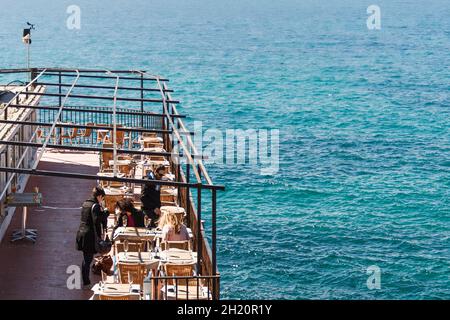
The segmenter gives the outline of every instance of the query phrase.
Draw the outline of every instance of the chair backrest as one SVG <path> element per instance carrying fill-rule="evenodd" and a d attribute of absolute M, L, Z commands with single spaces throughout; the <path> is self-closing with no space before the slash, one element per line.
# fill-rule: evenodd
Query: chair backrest
<path fill-rule="evenodd" d="M 86 128 L 83 135 L 84 138 L 90 137 L 92 133 L 92 128 Z M 92 123 L 88 123 L 85 125 L 89 126 L 93 126 L 96 124 Z"/>
<path fill-rule="evenodd" d="M 144 247 L 144 243 L 142 242 L 132 242 L 128 241 L 128 251 L 131 252 L 136 252 L 140 251 L 143 252 Z M 117 253 L 122 252 L 124 252 L 123 242 L 115 242 L 116 247 L 116 251 Z"/>
<path fill-rule="evenodd" d="M 101 152 L 101 162 L 102 168 L 109 168 L 109 161 L 112 160 L 113 160 L 113 152 L 111 151 L 105 151 Z M 113 148 L 113 144 L 104 143 L 103 146 L 103 148 L 109 148 L 107 149 Z"/>
<path fill-rule="evenodd" d="M 161 192 L 160 199 L 162 202 L 175 203 L 176 203 L 176 197 L 174 195 L 166 194 L 162 194 Z"/>
<path fill-rule="evenodd" d="M 164 161 L 167 159 L 163 156 L 149 156 L 149 159 L 152 161 Z"/>
<path fill-rule="evenodd" d="M 118 131 L 120 130 L 116 131 L 116 142 L 118 145 L 122 145 L 124 144 L 125 132 L 126 131 Z M 119 127 L 118 125 L 117 127 Z"/>
<path fill-rule="evenodd" d="M 124 174 L 125 176 L 129 176 L 132 170 L 132 167 L 129 165 L 121 165 L 117 167 L 119 172 Z"/>
<path fill-rule="evenodd" d="M 99 300 L 131 300 L 131 296 L 130 294 L 124 295 L 115 295 L 99 294 Z"/>
<path fill-rule="evenodd" d="M 139 264 L 132 264 L 120 262 L 118 263 L 120 282 L 123 283 L 129 283 L 128 274 L 130 274 L 132 282 L 135 284 L 139 284 L 143 287 L 143 281 L 146 275 L 146 266 L 147 265 L 138 263 Z"/>
<path fill-rule="evenodd" d="M 115 206 L 117 202 L 118 201 L 122 199 L 123 199 L 123 195 L 119 194 L 115 194 L 113 195 L 107 195 L 105 198 L 105 205 L 107 209 L 108 207 L 109 212 L 114 212 Z M 105 183 L 107 184 L 103 184 L 101 185 L 111 186 L 111 184 Z"/>
<path fill-rule="evenodd" d="M 183 264 L 166 263 L 164 266 L 164 272 L 167 277 L 190 277 L 194 275 L 194 272 L 196 264 L 197 263 Z M 189 283 L 188 279 L 179 279 L 175 282 L 175 279 L 168 279 L 167 282 L 169 285 L 173 285 L 177 282 L 178 285 L 186 285 L 186 283 Z"/>
<path fill-rule="evenodd" d="M 77 138 L 78 134 L 78 129 L 76 126 L 75 129 L 74 127 L 70 136 L 72 139 L 73 139 Z"/>
<path fill-rule="evenodd" d="M 144 137 L 158 138 L 157 137 L 157 133 L 153 132 L 145 132 L 141 135 Z"/>
<path fill-rule="evenodd" d="M 144 148 L 164 148 L 164 144 L 160 142 L 144 142 Z"/>
<path fill-rule="evenodd" d="M 184 241 L 164 241 L 160 243 L 161 250 L 168 250 L 172 248 L 180 249 L 185 250 L 191 250 L 191 248 L 190 241 L 188 240 Z"/>
<path fill-rule="evenodd" d="M 134 159 L 129 155 L 126 155 L 122 154 L 121 155 L 117 155 L 117 159 L 120 160 L 130 160 Z"/>

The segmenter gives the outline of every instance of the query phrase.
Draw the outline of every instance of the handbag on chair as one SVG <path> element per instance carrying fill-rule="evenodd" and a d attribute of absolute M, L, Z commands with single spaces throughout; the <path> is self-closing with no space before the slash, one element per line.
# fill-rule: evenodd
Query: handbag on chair
<path fill-rule="evenodd" d="M 95 262 L 92 267 L 92 272 L 97 275 L 100 275 L 102 271 L 108 275 L 112 275 L 113 273 L 111 269 L 112 265 L 113 267 L 113 262 L 112 257 L 108 254 L 109 255 L 104 255 L 98 258 L 95 258 Z"/>

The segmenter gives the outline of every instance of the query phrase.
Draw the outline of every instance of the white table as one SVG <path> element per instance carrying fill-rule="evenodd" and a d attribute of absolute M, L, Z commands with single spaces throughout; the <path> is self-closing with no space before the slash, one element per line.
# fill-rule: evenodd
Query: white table
<path fill-rule="evenodd" d="M 104 284 L 104 289 L 100 288 L 99 282 L 92 287 L 93 294 L 89 300 L 99 300 L 99 295 L 102 294 L 122 296 L 123 295 L 130 295 L 132 300 L 141 300 L 140 288 L 141 289 L 139 284 L 131 284 L 131 288 L 129 284 L 120 284 L 114 283 L 108 284 Z"/>
<path fill-rule="evenodd" d="M 202 287 L 200 286 L 197 291 L 197 286 L 193 286 L 177 285 L 179 286 L 171 285 L 167 285 L 167 289 L 165 285 L 161 288 L 162 298 L 164 300 L 212 300 L 212 294 L 210 290 L 206 287 Z"/>

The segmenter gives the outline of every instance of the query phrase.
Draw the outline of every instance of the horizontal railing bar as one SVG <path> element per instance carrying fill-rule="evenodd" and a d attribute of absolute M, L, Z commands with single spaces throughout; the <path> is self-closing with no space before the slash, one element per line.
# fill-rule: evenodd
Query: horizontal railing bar
<path fill-rule="evenodd" d="M 109 79 L 116 79 L 117 77 L 108 76 L 92 75 L 81 74 L 80 77 L 85 78 Z M 125 77 L 120 77 L 121 80 L 139 80 L 140 82 L 141 78 L 139 77 L 131 77 L 123 76 Z M 59 76 L 59 73 L 46 73 L 46 76 Z M 61 76 L 64 77 L 72 77 L 76 75 L 62 73 Z M 156 78 L 144 78 L 144 81 L 156 81 Z M 169 82 L 169 79 L 160 78 L 160 81 L 167 82 Z M 50 70 L 54 72 L 58 72 L 58 70 Z M 60 71 L 63 72 L 71 72 L 69 71 Z M 103 71 L 98 71 L 101 72 Z"/>
<path fill-rule="evenodd" d="M 27 73 L 31 71 L 28 69 L 0 69 L 0 74 L 17 73 Z"/>
<path fill-rule="evenodd" d="M 78 112 L 102 113 L 105 114 L 113 114 L 113 111 L 98 109 L 80 108 L 71 106 L 65 106 L 63 111 Z M 116 111 L 116 114 L 131 115 L 143 115 L 159 117 L 166 117 L 166 115 L 158 113 L 144 112 L 138 111 L 141 109 L 129 109 L 130 111 Z M 59 107 L 55 106 L 45 106 L 37 105 L 39 106 L 34 106 L 19 104 L 11 104 L 10 107 L 29 109 L 55 110 L 59 110 Z M 177 118 L 186 118 L 186 115 L 182 115 L 176 114 L 178 115 L 172 115 L 172 117 Z M 99 108 L 97 107 L 93 106 L 95 108 Z M 109 107 L 104 107 L 107 108 Z"/>
<path fill-rule="evenodd" d="M 50 71 L 67 72 L 76 72 L 77 69 L 81 74 L 82 73 L 118 73 L 131 74 L 135 74 L 138 72 L 134 70 L 117 70 L 97 69 L 78 69 L 65 68 L 61 68 L 55 67 L 57 68 L 48 68 L 46 69 Z M 38 70 L 41 68 L 37 68 Z"/>
<path fill-rule="evenodd" d="M 168 280 L 173 279 L 183 280 L 192 279 L 218 279 L 222 277 L 219 275 L 212 275 L 210 276 L 152 276 L 152 279 Z"/>
<path fill-rule="evenodd" d="M 175 182 L 159 180 L 154 180 L 138 179 L 126 178 L 112 177 L 92 175 L 86 174 L 74 173 L 55 171 L 39 170 L 19 168 L 15 168 L 5 167 L 0 167 L 0 172 L 16 173 L 25 174 L 36 176 L 49 176 L 65 178 L 69 178 L 89 180 L 103 181 L 120 182 L 126 183 L 147 184 L 165 186 L 184 187 L 188 187 L 200 189 L 219 190 L 225 190 L 224 186 L 216 185 L 206 185 L 195 183 L 189 183 Z"/>
<path fill-rule="evenodd" d="M 72 72 L 72 73 L 77 71 L 81 73 L 107 73 L 126 74 L 140 74 L 138 73 L 142 71 L 136 70 L 123 70 L 125 69 L 119 70 L 95 69 L 76 69 L 66 68 L 55 67 L 51 68 L 45 68 L 48 70 L 54 72 Z M 156 77 L 161 79 L 161 77 L 157 75 L 151 75 L 151 78 L 154 78 L 156 81 Z M 44 68 L 31 68 L 31 70 L 35 69 L 40 70 Z M 28 69 L 25 70 L 30 70 L 30 68 Z"/>
<path fill-rule="evenodd" d="M 88 95 L 72 94 L 68 96 L 70 97 L 68 98 L 88 99 L 109 100 L 114 100 L 114 96 L 104 96 Z M 146 99 L 136 98 L 116 97 L 117 101 L 125 101 L 142 102 L 157 103 L 161 103 L 164 101 L 161 99 Z M 55 93 L 29 92 L 28 95 L 37 95 L 41 96 L 58 97 L 64 97 L 67 95 L 63 94 Z M 166 101 L 174 104 L 178 104 L 180 102 L 178 101 Z"/>
<path fill-rule="evenodd" d="M 51 73 L 45 74 L 51 76 L 60 76 L 59 72 L 75 73 L 77 70 L 73 69 L 57 68 L 17 68 L 15 69 L 0 69 L 0 73 L 27 73 L 35 71 L 39 72 L 45 69 L 51 72 L 57 72 L 59 73 Z M 100 75 L 85 75 L 80 73 L 106 73 L 108 70 L 94 69 L 79 69 L 80 77 L 99 78 L 116 78 L 116 77 Z M 139 71 L 133 70 L 112 70 L 111 73 L 128 74 L 139 74 Z M 145 78 L 144 81 L 157 81 L 158 78 L 160 81 L 169 82 L 169 79 L 163 78 L 156 76 L 152 76 L 149 78 Z M 141 77 L 120 77 L 121 79 L 132 80 L 141 80 Z M 66 77 L 77 76 L 73 74 L 61 74 L 61 76 L 68 76 Z"/>
<path fill-rule="evenodd" d="M 92 152 L 92 151 L 97 152 L 112 152 L 114 149 L 110 148 L 88 147 L 84 146 L 64 145 L 56 144 L 48 144 L 48 148 L 56 149 L 69 150 Z M 139 155 L 162 156 L 173 157 L 178 157 L 183 158 L 184 156 L 177 153 L 163 152 L 146 151 L 127 149 L 117 149 L 118 153 L 126 154 Z M 19 141 L 12 141 L 0 140 L 0 145 L 26 146 L 34 147 L 38 148 L 43 146 L 43 144 L 39 143 Z M 197 158 L 198 156 L 194 154 L 194 158 Z"/>
<path fill-rule="evenodd" d="M 140 91 L 155 92 L 159 92 L 159 89 L 155 88 L 149 88 L 145 89 L 145 88 L 132 87 L 128 87 L 124 86 L 126 87 L 118 87 L 118 90 Z M 113 86 L 91 85 L 84 85 L 78 84 L 74 86 L 77 88 L 84 88 L 105 89 L 109 89 L 113 90 L 116 88 Z M 47 82 L 37 82 L 36 85 L 53 86 L 69 87 L 72 85 L 68 84 L 51 83 Z M 165 89 L 165 92 L 174 92 L 173 90 L 169 89 Z"/>
<path fill-rule="evenodd" d="M 113 126 L 93 126 L 74 124 L 57 123 L 55 127 L 68 128 L 91 129 L 98 129 L 113 130 Z M 150 133 L 171 133 L 171 130 L 153 129 L 129 128 L 121 127 L 117 127 L 117 131 L 133 132 Z M 7 120 L 0 120 L 0 123 L 13 124 L 17 124 L 34 126 L 51 127 L 53 123 L 37 122 L 29 121 Z"/>

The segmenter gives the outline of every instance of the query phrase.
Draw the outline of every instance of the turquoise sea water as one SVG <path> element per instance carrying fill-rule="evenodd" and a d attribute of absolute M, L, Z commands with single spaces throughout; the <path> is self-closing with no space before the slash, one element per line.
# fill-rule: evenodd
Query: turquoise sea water
<path fill-rule="evenodd" d="M 226 185 L 227 191 L 219 195 L 218 254 L 223 298 L 328 299 L 450 299 L 450 57 L 450 2 L 445 0 L 417 1 L 410 0 L 370 1 L 281 0 L 185 1 L 98 1 L 0 0 L 0 68 L 24 67 L 24 49 L 20 39 L 22 25 L 28 20 L 36 24 L 33 47 L 33 65 L 44 66 L 143 69 L 168 77 L 184 112 L 196 120 L 202 120 L 204 127 L 224 129 L 280 129 L 280 172 L 274 176 L 262 176 L 253 166 L 209 165 L 210 173 L 216 182 Z M 382 30 L 370 31 L 366 28 L 367 8 L 372 3 L 381 7 Z M 67 5 L 76 4 L 81 7 L 81 30 L 74 31 L 66 29 Z M 368 290 L 366 268 L 376 264 L 381 270 L 381 290 Z"/>

